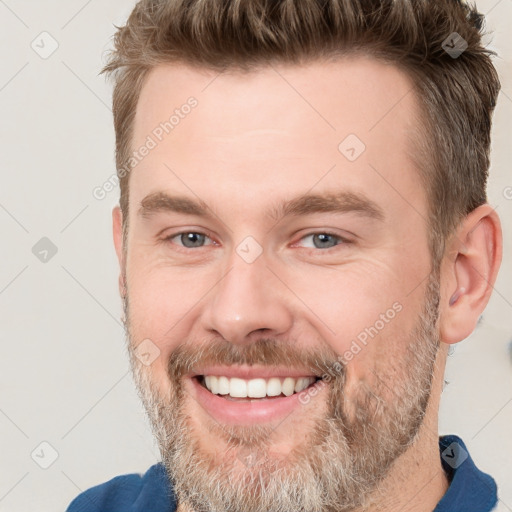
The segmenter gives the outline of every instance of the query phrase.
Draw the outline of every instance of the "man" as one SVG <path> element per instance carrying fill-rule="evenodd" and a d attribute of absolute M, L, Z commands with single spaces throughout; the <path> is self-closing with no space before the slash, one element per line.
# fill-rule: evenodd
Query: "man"
<path fill-rule="evenodd" d="M 123 475 L 87 491 L 74 500 L 67 511 L 226 512 L 345 511 L 486 512 L 496 507 L 496 482 L 476 467 L 463 441 L 455 435 L 438 437 L 438 411 L 448 348 L 470 335 L 489 299 L 501 260 L 502 244 L 499 217 L 486 201 L 491 116 L 499 89 L 498 76 L 481 41 L 482 20 L 475 8 L 454 0 L 274 0 L 142 0 L 115 37 L 115 49 L 105 70 L 115 76 L 114 113 L 121 198 L 113 213 L 114 242 L 121 268 L 119 284 L 123 299 L 130 358 L 137 386 L 161 449 L 162 461 L 142 475 Z"/>

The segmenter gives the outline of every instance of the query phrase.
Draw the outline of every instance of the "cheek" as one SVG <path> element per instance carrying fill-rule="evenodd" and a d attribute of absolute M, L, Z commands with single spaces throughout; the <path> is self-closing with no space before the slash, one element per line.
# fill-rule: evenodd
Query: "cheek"
<path fill-rule="evenodd" d="M 200 307 L 201 299 L 211 287 L 205 273 L 198 269 L 188 269 L 177 267 L 165 267 L 157 262 L 147 260 L 142 256 L 133 256 L 127 274 L 129 297 L 129 308 L 131 335 L 134 345 L 145 339 L 149 339 L 160 349 L 160 360 L 166 362 L 175 347 L 190 336 L 195 308 Z"/>
<path fill-rule="evenodd" d="M 385 258 L 376 260 L 359 261 L 355 264 L 333 268 L 312 265 L 308 272 L 287 277 L 294 283 L 293 290 L 308 308 L 303 309 L 309 323 L 317 328 L 322 336 L 336 353 L 343 354 L 355 342 L 364 347 L 364 343 L 381 337 L 396 336 L 402 332 L 407 332 L 413 327 L 414 312 L 420 307 L 419 294 L 411 293 L 411 278 L 405 274 L 406 270 L 400 271 L 400 266 L 384 264 Z"/>

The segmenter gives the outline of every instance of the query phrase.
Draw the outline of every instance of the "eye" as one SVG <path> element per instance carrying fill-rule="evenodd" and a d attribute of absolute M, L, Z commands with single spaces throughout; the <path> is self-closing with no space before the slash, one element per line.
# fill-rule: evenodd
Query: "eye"
<path fill-rule="evenodd" d="M 211 245 L 215 243 L 205 244 L 205 240 L 211 240 L 207 234 L 194 231 L 185 231 L 170 235 L 163 240 L 166 242 L 170 242 L 188 249 L 200 248 L 206 245 Z M 315 233 L 311 233 L 301 238 L 300 242 L 309 239 L 313 242 L 313 247 L 307 247 L 305 248 L 320 249 L 330 249 L 340 245 L 351 243 L 350 240 L 333 233 L 325 232 L 319 232 Z M 173 242 L 176 238 L 179 242 Z"/>
<path fill-rule="evenodd" d="M 172 242 L 174 239 L 178 239 L 181 243 L 176 244 L 179 246 L 181 245 L 186 248 L 195 248 L 202 247 L 206 239 L 210 239 L 206 234 L 199 232 L 189 231 L 191 232 L 185 231 L 187 232 L 182 232 L 171 235 L 165 238 L 164 241 Z"/>
<path fill-rule="evenodd" d="M 332 233 L 324 232 L 318 232 L 309 234 L 301 238 L 301 241 L 310 238 L 312 239 L 314 249 L 329 249 L 342 244 L 350 243 L 350 241 L 338 235 Z"/>

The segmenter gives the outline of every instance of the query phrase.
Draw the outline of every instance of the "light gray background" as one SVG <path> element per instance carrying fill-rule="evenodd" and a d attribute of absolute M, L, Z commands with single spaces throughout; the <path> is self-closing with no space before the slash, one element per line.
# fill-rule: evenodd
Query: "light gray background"
<path fill-rule="evenodd" d="M 111 237 L 111 211 L 118 199 L 117 188 L 100 201 L 91 192 L 114 174 L 114 139 L 110 106 L 112 89 L 98 73 L 116 24 L 122 24 L 134 5 L 134 1 L 67 0 L 53 1 L 0 0 L 1 71 L 0 82 L 1 151 L 0 226 L 1 234 L 0 295 L 1 326 L 0 395 L 0 511 L 62 511 L 79 492 L 122 473 L 143 472 L 160 457 L 131 380 L 120 317 L 121 305 L 117 288 L 118 268 Z M 500 510 L 512 510 L 512 369 L 508 344 L 512 336 L 512 187 L 511 153 L 512 79 L 512 40 L 509 27 L 512 20 L 512 0 L 478 0 L 477 5 L 487 16 L 487 27 L 494 32 L 491 46 L 500 52 L 496 62 L 503 85 L 494 120 L 489 200 L 502 217 L 505 241 L 505 260 L 490 304 L 473 336 L 457 345 L 446 370 L 449 384 L 443 392 L 439 432 L 461 435 L 478 465 L 496 478 L 500 489 Z M 49 237 L 59 252 L 42 263 L 31 250 L 42 237 Z M 47 59 L 39 55 L 50 50 L 54 40 L 59 46 Z"/>

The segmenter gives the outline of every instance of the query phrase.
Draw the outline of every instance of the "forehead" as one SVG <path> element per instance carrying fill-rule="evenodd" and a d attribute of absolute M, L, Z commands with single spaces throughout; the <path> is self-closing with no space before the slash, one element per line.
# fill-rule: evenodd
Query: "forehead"
<path fill-rule="evenodd" d="M 381 196 L 389 201 L 414 192 L 417 204 L 424 202 L 423 193 L 409 153 L 412 149 L 408 136 L 417 126 L 419 111 L 411 80 L 395 66 L 368 57 L 352 56 L 329 62 L 316 61 L 303 66 L 275 65 L 258 68 L 248 73 L 231 70 L 222 73 L 175 63 L 156 66 L 148 75 L 141 92 L 135 118 L 132 145 L 135 150 L 151 142 L 151 148 L 131 172 L 130 185 L 139 200 L 148 193 L 178 187 L 182 192 L 198 191 L 204 195 L 213 190 L 222 199 L 222 191 L 231 192 L 236 184 L 246 195 L 262 193 L 269 197 L 276 191 L 306 190 L 316 186 L 317 191 L 342 184 L 352 191 Z M 402 213 L 408 208 L 404 203 Z"/>
<path fill-rule="evenodd" d="M 348 128 L 361 133 L 375 129 L 393 109 L 391 119 L 406 122 L 415 109 L 414 94 L 410 94 L 413 84 L 406 74 L 393 65 L 367 56 L 353 55 L 330 61 L 313 61 L 302 66 L 288 65 L 275 65 L 260 67 L 245 73 L 232 69 L 221 72 L 186 65 L 182 63 L 162 64 L 155 67 L 148 73 L 139 98 L 135 124 L 135 135 L 149 133 L 154 127 L 153 122 L 157 119 L 164 121 L 193 95 L 202 106 L 194 112 L 200 113 L 206 132 L 214 122 L 217 131 L 227 135 L 239 135 L 238 129 L 251 130 L 275 128 L 284 128 L 307 132 L 314 130 L 341 131 Z M 307 126 L 295 122 L 308 115 L 312 124 Z M 199 126 L 194 126 L 194 131 L 198 133 Z M 240 116 L 245 112 L 250 115 Z"/>

